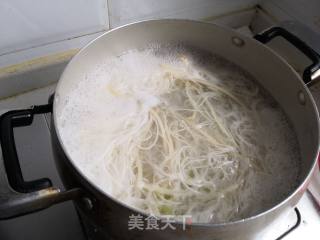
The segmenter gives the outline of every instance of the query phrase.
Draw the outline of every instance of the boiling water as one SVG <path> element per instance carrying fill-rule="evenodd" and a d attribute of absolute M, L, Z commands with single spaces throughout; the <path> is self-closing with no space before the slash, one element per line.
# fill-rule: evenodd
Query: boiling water
<path fill-rule="evenodd" d="M 102 190 L 129 205 L 156 215 L 166 214 L 181 215 L 185 214 L 192 215 L 194 222 L 224 222 L 248 217 L 267 209 L 283 200 L 296 186 L 300 159 L 297 140 L 293 130 L 283 111 L 267 92 L 260 87 L 248 73 L 220 57 L 194 49 L 181 46 L 152 47 L 142 51 L 132 51 L 113 59 L 107 59 L 85 76 L 60 104 L 64 105 L 57 119 L 62 141 L 71 157 L 83 173 Z M 132 149 L 132 142 L 139 138 L 150 120 L 151 109 L 176 109 L 188 106 L 185 96 L 179 95 L 179 91 L 173 90 L 168 92 L 168 81 L 161 78 L 168 77 L 168 72 L 177 70 L 182 77 L 211 82 L 236 97 L 240 104 L 220 93 L 209 99 L 218 118 L 232 136 L 241 136 L 232 154 L 222 153 L 215 155 L 217 151 L 214 145 L 193 154 L 192 167 L 198 170 L 188 169 L 188 183 L 184 185 L 178 182 L 186 176 L 178 176 L 182 171 L 173 167 L 174 161 L 161 169 L 162 162 L 174 157 L 165 155 L 163 139 L 154 140 L 155 146 L 149 149 Z M 209 123 L 198 124 L 208 135 L 224 135 Z M 162 180 L 157 190 L 149 190 L 155 178 Z M 138 164 L 145 165 L 142 179 L 138 177 L 137 168 Z M 202 86 L 204 96 L 210 94 L 210 90 Z M 154 130 L 149 139 L 155 138 L 156 129 L 150 125 L 150 129 Z M 205 141 L 196 143 L 191 141 L 191 145 L 207 145 Z M 205 153 L 210 150 L 214 151 L 210 159 Z M 161 192 L 163 188 L 170 189 L 173 193 Z M 174 191 L 184 193 L 183 197 L 175 195 Z M 170 124 L 173 129 L 180 122 Z M 173 121 L 173 117 L 168 116 L 167 121 Z M 152 202 L 161 201 L 161 206 Z M 134 160 L 133 153 L 138 155 Z M 205 165 L 209 160 L 211 165 Z M 155 173 L 159 170 L 164 173 Z M 181 148 L 188 146 L 182 144 Z"/>

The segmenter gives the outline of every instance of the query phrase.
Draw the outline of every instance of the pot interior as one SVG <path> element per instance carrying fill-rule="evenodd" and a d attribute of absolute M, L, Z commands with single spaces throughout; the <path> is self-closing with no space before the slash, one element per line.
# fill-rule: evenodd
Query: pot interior
<path fill-rule="evenodd" d="M 318 123 L 318 114 L 310 94 L 299 77 L 287 63 L 269 49 L 254 40 L 227 29 L 210 24 L 183 20 L 157 20 L 142 22 L 125 26 L 111 31 L 103 35 L 91 43 L 77 54 L 68 65 L 60 79 L 56 92 L 54 106 L 55 127 L 59 139 L 65 152 L 77 170 L 82 173 L 78 167 L 76 161 L 69 156 L 68 147 L 62 142 L 58 117 L 61 113 L 63 107 L 71 91 L 76 87 L 80 80 L 86 77 L 88 72 L 91 72 L 107 58 L 117 57 L 133 49 L 143 49 L 148 45 L 156 43 L 165 45 L 169 43 L 180 43 L 218 55 L 235 64 L 251 74 L 256 81 L 267 90 L 283 109 L 292 124 L 298 140 L 301 158 L 301 166 L 297 188 L 299 188 L 309 175 L 314 166 L 318 151 L 318 138 L 319 134 Z M 242 44 L 234 44 L 234 37 L 241 39 Z"/>

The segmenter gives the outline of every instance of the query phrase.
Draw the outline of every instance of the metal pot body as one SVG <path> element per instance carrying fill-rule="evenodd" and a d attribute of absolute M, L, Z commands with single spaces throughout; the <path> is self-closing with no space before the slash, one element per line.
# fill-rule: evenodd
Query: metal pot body
<path fill-rule="evenodd" d="M 101 36 L 89 44 L 74 57 L 66 68 L 58 84 L 53 107 L 52 130 L 52 142 L 56 162 L 62 178 L 67 188 L 81 188 L 85 195 L 85 200 L 79 199 L 74 201 L 85 223 L 92 228 L 96 239 L 105 239 L 110 235 L 116 239 L 176 239 L 197 239 L 201 240 L 226 239 L 254 239 L 262 232 L 265 227 L 294 207 L 305 191 L 311 176 L 315 168 L 319 142 L 318 114 L 312 98 L 308 90 L 299 76 L 284 60 L 271 50 L 257 41 L 230 30 L 211 24 L 185 20 L 153 20 L 127 25 L 111 31 Z M 128 229 L 128 221 L 131 214 L 140 214 L 129 207 L 124 205 L 99 189 L 82 174 L 75 161 L 69 157 L 67 147 L 62 144 L 56 119 L 68 94 L 76 85 L 79 79 L 83 78 L 88 71 L 106 57 L 114 57 L 132 49 L 141 49 L 154 42 L 163 43 L 174 43 L 181 42 L 219 55 L 236 64 L 251 74 L 280 104 L 293 124 L 299 142 L 302 159 L 301 166 L 300 183 L 297 189 L 283 201 L 276 206 L 260 214 L 240 221 L 223 224 L 192 224 L 185 229 L 179 224 L 175 224 L 176 230 L 167 229 L 163 230 L 151 230 L 145 231 Z"/>

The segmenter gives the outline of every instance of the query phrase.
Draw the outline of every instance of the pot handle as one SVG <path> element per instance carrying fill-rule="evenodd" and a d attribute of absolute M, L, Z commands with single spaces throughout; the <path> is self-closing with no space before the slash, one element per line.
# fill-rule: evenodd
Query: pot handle
<path fill-rule="evenodd" d="M 313 74 L 320 69 L 320 55 L 310 47 L 304 42 L 294 35 L 285 29 L 280 27 L 273 27 L 269 29 L 260 34 L 255 35 L 254 38 L 262 43 L 267 43 L 276 37 L 281 36 L 306 55 L 312 62 L 312 64 L 305 69 L 303 73 L 303 80 L 307 85 L 310 84 L 313 79 Z"/>
<path fill-rule="evenodd" d="M 0 220 L 12 218 L 34 212 L 47 208 L 54 204 L 77 198 L 81 195 L 81 189 L 72 189 L 67 191 L 61 192 L 59 188 L 52 187 L 51 179 L 45 178 L 29 181 L 24 181 L 16 149 L 14 138 L 13 128 L 18 127 L 32 125 L 34 115 L 48 113 L 52 111 L 52 104 L 46 104 L 48 105 L 35 106 L 29 109 L 9 111 L 0 117 L 0 145 L 1 143 L 0 155 L 2 149 L 3 162 L 0 158 Z"/>

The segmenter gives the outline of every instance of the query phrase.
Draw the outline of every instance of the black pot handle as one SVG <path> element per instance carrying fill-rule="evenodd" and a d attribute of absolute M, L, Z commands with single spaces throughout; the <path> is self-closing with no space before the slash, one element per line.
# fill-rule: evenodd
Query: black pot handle
<path fill-rule="evenodd" d="M 51 112 L 52 104 L 47 105 L 39 106 L 34 106 L 33 108 L 25 110 L 18 110 L 10 111 L 2 115 L 0 121 L 0 138 L 2 150 L 3 159 L 5 168 L 10 186 L 15 190 L 22 193 L 27 193 L 36 191 L 44 189 L 52 186 L 50 179 L 45 178 L 32 181 L 28 182 L 24 181 L 21 170 L 19 162 L 14 139 L 13 128 L 16 127 L 32 125 L 34 114 L 46 113 Z"/>
<path fill-rule="evenodd" d="M 313 80 L 312 76 L 316 71 L 320 69 L 320 55 L 310 47 L 307 44 L 291 33 L 283 28 L 279 27 L 273 27 L 269 29 L 260 34 L 255 35 L 254 38 L 262 43 L 267 43 L 276 37 L 280 36 L 287 40 L 288 41 L 307 56 L 312 62 L 312 64 L 305 69 L 303 73 L 303 80 L 305 84 L 309 84 Z"/>
<path fill-rule="evenodd" d="M 45 178 L 29 181 L 24 181 L 16 149 L 14 138 L 13 128 L 18 127 L 32 125 L 34 114 L 42 114 L 52 112 L 52 104 L 46 104 L 48 105 L 35 106 L 29 109 L 9 111 L 0 117 L 0 139 L 3 161 L 0 161 L 0 219 L 6 219 L 23 215 L 33 212 L 41 210 L 57 203 L 73 199 L 81 195 L 80 189 L 74 189 L 62 192 L 58 188 L 52 187 L 51 179 Z"/>

